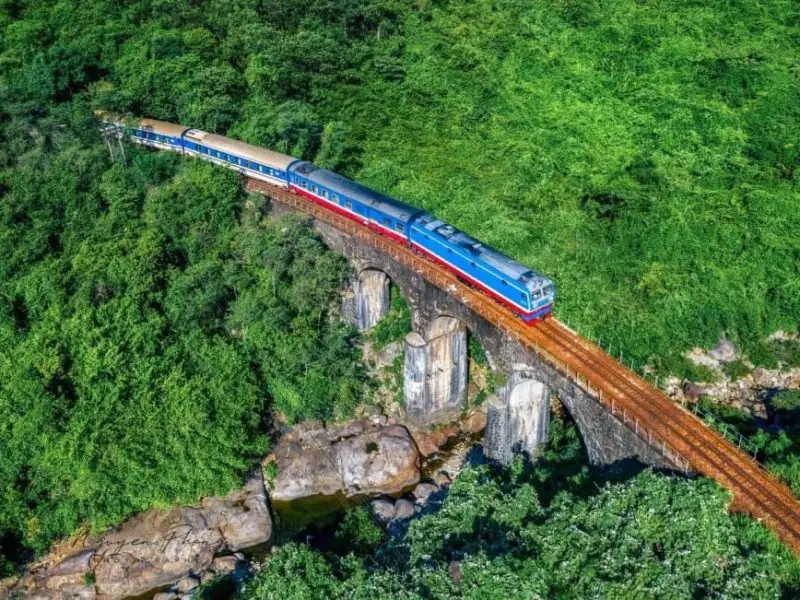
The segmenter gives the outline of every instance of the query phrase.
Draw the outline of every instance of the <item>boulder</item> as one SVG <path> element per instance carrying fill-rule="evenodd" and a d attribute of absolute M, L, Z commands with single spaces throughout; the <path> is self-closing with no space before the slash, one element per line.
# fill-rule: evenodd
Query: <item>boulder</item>
<path fill-rule="evenodd" d="M 434 474 L 433 479 L 434 483 L 440 488 L 448 488 L 451 483 L 451 479 L 449 475 L 443 471 L 438 471 Z"/>
<path fill-rule="evenodd" d="M 423 505 L 427 503 L 432 495 L 436 494 L 440 490 L 435 484 L 424 482 L 416 486 L 412 493 L 415 499 L 416 503 Z"/>
<path fill-rule="evenodd" d="M 175 591 L 180 594 L 185 594 L 191 591 L 196 589 L 199 585 L 199 579 L 195 577 L 191 576 L 187 576 L 182 579 L 175 584 Z"/>
<path fill-rule="evenodd" d="M 323 427 L 314 432 L 307 431 L 294 442 L 295 436 L 280 440 L 274 453 L 277 464 L 277 476 L 273 482 L 271 495 L 274 502 L 291 502 L 305 498 L 331 496 L 341 494 L 345 497 L 389 495 L 398 494 L 415 485 L 420 478 L 420 456 L 412 439 L 405 427 L 394 425 L 385 427 L 360 419 L 357 423 L 328 429 Z"/>
<path fill-rule="evenodd" d="M 371 502 L 370 507 L 371 512 L 375 519 L 382 525 L 386 525 L 394 516 L 395 509 L 394 502 L 386 499 L 377 499 Z"/>
<path fill-rule="evenodd" d="M 245 486 L 223 498 L 206 498 L 194 507 L 177 507 L 167 510 L 152 509 L 131 518 L 117 529 L 85 540 L 84 549 L 58 562 L 31 571 L 15 589 L 30 597 L 51 598 L 101 598 L 111 600 L 141 595 L 183 580 L 182 589 L 189 585 L 185 578 L 209 567 L 218 551 L 235 550 L 269 541 L 273 531 L 262 478 L 259 472 L 247 481 Z M 87 574 L 93 577 L 95 585 L 87 585 Z"/>
<path fill-rule="evenodd" d="M 209 570 L 216 576 L 220 576 L 227 575 L 234 572 L 239 564 L 244 560 L 238 555 L 229 555 L 215 558 Z"/>
<path fill-rule="evenodd" d="M 487 421 L 487 415 L 485 411 L 481 410 L 473 410 L 466 415 L 460 422 L 460 428 L 462 432 L 473 435 L 481 433 L 485 430 Z"/>
<path fill-rule="evenodd" d="M 426 428 L 413 429 L 411 433 L 413 438 L 422 457 L 427 458 L 435 454 L 448 443 L 457 437 L 458 431 L 458 426 L 452 423 L 443 427 L 439 427 L 433 430 Z"/>
<path fill-rule="evenodd" d="M 415 508 L 413 503 L 408 500 L 401 498 L 395 503 L 394 510 L 393 520 L 400 521 L 406 520 L 412 518 L 415 513 Z"/>
<path fill-rule="evenodd" d="M 269 542 L 272 535 L 272 521 L 269 510 L 266 492 L 261 474 L 259 473 L 249 479 L 243 488 L 236 490 L 224 498 L 207 498 L 202 501 L 201 505 L 210 527 L 217 528 L 221 534 L 225 548 L 232 552 Z"/>
<path fill-rule="evenodd" d="M 714 359 L 721 362 L 730 362 L 735 361 L 738 357 L 738 352 L 735 345 L 729 340 L 723 337 L 722 336 L 716 346 L 708 354 Z"/>

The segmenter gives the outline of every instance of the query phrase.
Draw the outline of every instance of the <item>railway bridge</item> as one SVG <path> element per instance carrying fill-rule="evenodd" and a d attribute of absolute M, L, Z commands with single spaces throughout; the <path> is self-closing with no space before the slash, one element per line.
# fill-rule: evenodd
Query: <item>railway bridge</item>
<path fill-rule="evenodd" d="M 591 463 L 615 468 L 632 461 L 688 473 L 694 472 L 706 475 L 733 493 L 732 510 L 745 513 L 765 523 L 796 553 L 800 554 L 800 506 L 791 491 L 746 454 L 695 416 L 666 397 L 661 391 L 554 318 L 528 328 L 511 312 L 459 280 L 454 275 L 408 249 L 299 196 L 253 179 L 246 179 L 246 188 L 272 199 L 274 210 L 299 212 L 310 216 L 325 242 L 348 259 L 358 275 L 385 274 L 398 286 L 412 310 L 412 327 L 423 339 L 430 338 L 430 331 L 454 326 L 465 327 L 479 339 L 495 366 L 507 372 L 527 371 L 556 391 L 559 398 L 579 426 Z"/>

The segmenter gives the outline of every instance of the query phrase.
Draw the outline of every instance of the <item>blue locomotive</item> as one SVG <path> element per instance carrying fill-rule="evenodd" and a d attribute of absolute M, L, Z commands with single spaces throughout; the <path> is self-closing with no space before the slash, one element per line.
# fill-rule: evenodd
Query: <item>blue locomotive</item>
<path fill-rule="evenodd" d="M 306 161 L 214 134 L 166 122 L 148 119 L 127 122 L 98 110 L 97 115 L 109 131 L 120 137 L 129 137 L 133 142 L 157 148 L 172 150 L 197 157 L 236 170 L 245 175 L 297 193 L 408 247 L 454 272 L 458 277 L 509 308 L 528 324 L 550 316 L 555 296 L 554 282 L 430 214 Z"/>

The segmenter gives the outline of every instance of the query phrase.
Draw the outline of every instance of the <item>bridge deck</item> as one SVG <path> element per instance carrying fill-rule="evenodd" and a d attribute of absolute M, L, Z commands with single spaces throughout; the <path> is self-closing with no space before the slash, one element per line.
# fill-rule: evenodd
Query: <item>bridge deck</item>
<path fill-rule="evenodd" d="M 461 281 L 453 274 L 410 250 L 295 194 L 253 179 L 248 179 L 247 188 L 299 210 L 358 238 L 411 268 L 430 283 L 452 294 L 475 312 L 539 355 L 561 373 L 589 391 L 611 413 L 680 469 L 693 470 L 710 477 L 734 495 L 732 510 L 746 513 L 764 522 L 796 553 L 800 555 L 800 506 L 790 490 L 750 457 L 691 413 L 668 398 L 659 390 L 592 343 L 582 338 L 557 320 L 549 320 L 528 328 L 510 311 Z"/>

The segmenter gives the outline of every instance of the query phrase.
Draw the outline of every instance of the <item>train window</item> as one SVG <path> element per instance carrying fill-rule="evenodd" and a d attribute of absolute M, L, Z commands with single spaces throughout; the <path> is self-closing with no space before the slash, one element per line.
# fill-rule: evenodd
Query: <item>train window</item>
<path fill-rule="evenodd" d="M 312 185 L 312 190 L 315 194 L 318 193 L 318 189 L 317 185 Z"/>
<path fill-rule="evenodd" d="M 328 195 L 328 194 L 327 190 L 323 189 L 321 191 L 322 198 L 323 197 L 327 199 Z"/>
<path fill-rule="evenodd" d="M 348 209 L 352 210 L 353 206 L 351 201 L 347 200 L 345 202 L 345 207 Z"/>
<path fill-rule="evenodd" d="M 383 218 L 385 219 L 382 219 L 384 225 L 388 227 L 392 226 L 391 225 L 391 220 L 387 218 Z"/>
<path fill-rule="evenodd" d="M 504 285 L 508 285 L 508 282 L 505 280 L 501 280 L 501 281 Z"/>
<path fill-rule="evenodd" d="M 339 198 L 338 194 L 334 193 L 332 193 L 331 198 L 334 202 L 338 203 L 339 202 Z"/>
<path fill-rule="evenodd" d="M 402 223 L 395 223 L 395 227 L 396 231 L 401 232 L 405 231 Z"/>
<path fill-rule="evenodd" d="M 477 268 L 477 266 L 475 262 L 470 262 L 470 264 L 473 268 Z"/>

